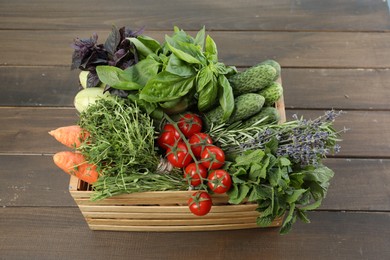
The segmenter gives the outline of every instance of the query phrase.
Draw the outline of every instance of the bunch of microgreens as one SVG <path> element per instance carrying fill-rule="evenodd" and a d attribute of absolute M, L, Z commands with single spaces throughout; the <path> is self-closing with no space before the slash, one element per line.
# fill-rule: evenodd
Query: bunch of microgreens
<path fill-rule="evenodd" d="M 111 99 L 101 99 L 81 113 L 79 121 L 79 125 L 90 133 L 90 138 L 79 149 L 89 162 L 96 165 L 99 173 L 98 181 L 93 186 L 94 191 L 93 200 L 101 199 L 124 193 L 148 191 L 181 190 L 186 188 L 186 182 L 184 182 L 180 171 L 176 170 L 172 170 L 169 174 L 161 174 L 162 160 L 155 149 L 154 140 L 155 132 L 152 119 L 146 114 L 141 111 L 137 105 L 127 99 L 115 98 Z"/>

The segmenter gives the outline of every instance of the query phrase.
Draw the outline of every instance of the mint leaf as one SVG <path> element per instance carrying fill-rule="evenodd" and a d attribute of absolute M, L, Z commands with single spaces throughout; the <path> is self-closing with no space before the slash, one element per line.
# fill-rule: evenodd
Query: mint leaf
<path fill-rule="evenodd" d="M 289 203 L 293 203 L 297 201 L 299 197 L 307 191 L 306 189 L 300 189 L 296 190 L 293 190 L 292 194 L 288 195 L 286 199 L 286 202 Z"/>
<path fill-rule="evenodd" d="M 238 191 L 238 193 L 236 197 L 234 198 L 229 198 L 229 203 L 234 204 L 238 204 L 242 202 L 246 197 L 250 190 L 250 187 L 248 185 L 244 184 L 239 184 L 237 185 Z"/>

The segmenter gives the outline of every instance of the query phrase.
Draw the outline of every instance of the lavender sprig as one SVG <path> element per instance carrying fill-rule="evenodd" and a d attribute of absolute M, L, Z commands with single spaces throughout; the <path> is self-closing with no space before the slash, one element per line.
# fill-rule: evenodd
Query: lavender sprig
<path fill-rule="evenodd" d="M 341 111 L 337 112 L 333 110 L 325 111 L 325 114 L 313 120 L 308 120 L 293 114 L 293 120 L 279 125 L 274 125 L 243 127 L 239 124 L 229 128 L 218 127 L 210 129 L 210 134 L 213 138 L 227 154 L 233 154 L 255 149 L 265 149 L 266 145 L 272 140 L 276 140 L 278 143 L 275 156 L 288 156 L 293 163 L 303 166 L 312 165 L 317 166 L 322 158 L 324 158 L 331 153 L 335 154 L 340 151 L 340 146 L 336 143 L 340 141 L 339 134 L 333 127 L 333 123 L 338 116 L 343 112 Z"/>

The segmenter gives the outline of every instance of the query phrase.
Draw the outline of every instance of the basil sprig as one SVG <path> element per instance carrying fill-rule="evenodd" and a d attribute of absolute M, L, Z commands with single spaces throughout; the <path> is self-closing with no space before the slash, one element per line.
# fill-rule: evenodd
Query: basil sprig
<path fill-rule="evenodd" d="M 231 87 L 226 77 L 237 72 L 236 68 L 232 66 L 227 66 L 218 61 L 218 54 L 217 47 L 213 39 L 208 35 L 206 35 L 204 26 L 196 35 L 195 38 L 189 35 L 178 27 L 174 27 L 174 33 L 170 36 L 166 35 L 164 44 L 160 44 L 155 40 L 147 36 L 141 35 L 135 38 L 128 38 L 136 47 L 140 61 L 136 64 L 124 70 L 107 66 L 98 66 L 97 71 L 100 80 L 111 87 L 139 94 L 139 98 L 147 102 L 160 105 L 164 108 L 168 102 L 177 101 L 183 98 L 195 100 L 199 111 L 204 112 L 219 104 L 224 110 L 223 118 L 226 122 L 233 111 L 234 105 L 234 99 Z"/>

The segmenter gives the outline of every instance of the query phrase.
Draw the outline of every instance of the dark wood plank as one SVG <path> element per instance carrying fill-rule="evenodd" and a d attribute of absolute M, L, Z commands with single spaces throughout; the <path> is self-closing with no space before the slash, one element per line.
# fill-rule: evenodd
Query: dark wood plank
<path fill-rule="evenodd" d="M 390 70 L 386 69 L 298 69 L 282 68 L 282 75 L 286 107 L 298 109 L 322 109 L 331 107 L 337 109 L 358 109 L 367 110 L 384 109 L 388 110 L 390 107 L 390 92 L 388 89 L 388 82 L 390 82 Z"/>
<path fill-rule="evenodd" d="M 390 177 L 389 173 L 390 169 L 390 160 L 374 159 L 327 159 L 324 163 L 336 173 L 331 182 L 326 198 L 322 204 L 321 209 L 328 210 L 351 210 L 390 211 Z"/>
<path fill-rule="evenodd" d="M 0 95 L 0 102 L 1 106 L 73 106 L 74 97 L 79 90 L 78 75 L 79 71 L 75 70 L 71 71 L 69 67 L 0 67 L 0 77 L 3 81 L 0 85 L 0 91 L 8 95 Z"/>
<path fill-rule="evenodd" d="M 271 58 L 277 60 L 285 67 L 303 67 L 364 68 L 390 68 L 390 34 L 376 33 L 322 32 L 236 32 L 229 31 L 225 32 L 215 31 L 210 33 L 216 42 L 219 49 L 220 60 L 228 64 L 238 66 L 251 66 L 263 60 Z M 72 50 L 70 45 L 75 37 L 87 38 L 96 30 L 82 31 L 63 31 L 59 33 L 55 31 L 12 31 L 0 31 L 0 45 L 5 47 L 0 49 L 0 65 L 20 65 L 33 66 L 46 65 L 50 66 L 59 65 L 70 66 Z M 146 34 L 160 41 L 164 38 L 165 32 L 171 35 L 172 31 L 146 31 Z M 96 31 L 100 37 L 100 42 L 104 42 L 110 29 Z"/>
<path fill-rule="evenodd" d="M 52 29 L 103 28 L 112 24 L 133 26 L 137 28 L 146 25 L 147 28 L 154 30 L 169 30 L 174 23 L 186 28 L 195 30 L 204 25 L 213 30 L 321 30 L 376 31 L 389 30 L 390 26 L 387 5 L 385 1 L 350 1 L 344 0 L 310 1 L 267 0 L 259 1 L 255 0 L 245 1 L 245 5 L 241 1 L 227 0 L 220 0 L 210 1 L 204 0 L 189 2 L 174 0 L 169 1 L 135 0 L 130 1 L 118 0 L 113 4 L 107 1 L 95 0 L 86 2 L 73 0 L 61 2 L 55 2 L 48 0 L 37 0 L 31 1 L 16 0 L 12 1 L 3 1 L 0 5 L 0 16 L 4 18 L 0 22 L 0 29 Z"/>
<path fill-rule="evenodd" d="M 4 107 L 0 109 L 0 124 L 3 128 L 0 132 L 0 153 L 30 153 L 41 154 L 52 153 L 66 149 L 46 133 L 51 130 L 61 126 L 71 125 L 76 123 L 78 118 L 75 109 L 69 108 L 64 109 L 58 108 L 10 108 Z M 338 156 L 347 157 L 372 157 L 389 158 L 390 128 L 390 118 L 387 111 L 347 111 L 349 112 L 340 116 L 336 122 L 335 127 L 339 130 L 343 130 L 344 127 L 352 129 L 342 136 L 343 142 L 341 142 L 342 149 Z M 287 110 L 288 120 L 291 120 L 291 115 L 295 113 L 303 116 L 307 118 L 315 118 L 323 114 L 323 111 L 293 110 Z"/>
<path fill-rule="evenodd" d="M 70 108 L 68 109 L 49 109 L 33 107 L 31 108 L 0 108 L 0 125 L 2 126 L 0 134 L 0 152 L 5 153 L 27 153 L 42 154 L 51 153 L 69 149 L 62 145 L 49 135 L 48 132 L 61 126 L 72 125 L 76 123 L 78 118 L 75 109 Z"/>
<path fill-rule="evenodd" d="M 283 68 L 282 73 L 286 104 L 286 108 L 303 109 L 323 109 L 331 107 L 339 109 L 354 109 L 377 110 L 390 109 L 390 93 L 386 82 L 390 82 L 390 70 L 386 69 L 309 69 L 303 68 L 297 69 Z M 69 67 L 0 67 L 0 77 L 3 81 L 0 85 L 0 91 L 8 95 L 0 95 L 0 106 L 73 106 L 73 98 L 79 88 L 77 70 L 70 71 Z"/>
<path fill-rule="evenodd" d="M 2 180 L 0 183 L 0 206 L 33 206 L 37 207 L 48 206 L 76 206 L 68 191 L 69 176 L 56 167 L 53 162 L 51 156 L 31 156 L 9 155 L 0 155 L 0 162 L 2 168 L 1 172 Z M 390 168 L 390 160 L 374 159 L 327 159 L 324 163 L 336 173 L 329 189 L 327 198 L 323 202 L 321 209 L 326 210 L 355 210 L 390 211 L 390 177 L 388 173 Z"/>
<path fill-rule="evenodd" d="M 390 254 L 390 229 L 386 228 L 390 220 L 390 213 L 360 213 L 318 212 L 311 214 L 312 224 L 297 223 L 290 234 L 281 237 L 275 229 L 256 229 L 229 231 L 179 233 L 113 232 L 90 231 L 87 226 L 81 214 L 77 208 L 0 208 L 0 242 L 0 253 L 6 259 L 81 259 L 93 256 L 96 259 L 121 259 L 125 258 L 138 259 L 241 259 L 244 255 L 246 259 L 309 259 L 346 259 L 386 259 Z"/>
<path fill-rule="evenodd" d="M 0 158 L 1 171 L 0 194 L 0 207 L 5 206 L 51 206 L 55 207 L 68 206 L 77 206 L 68 191 L 69 183 L 69 175 L 65 173 L 53 164 L 52 156 L 30 156 L 2 155 Z"/>

